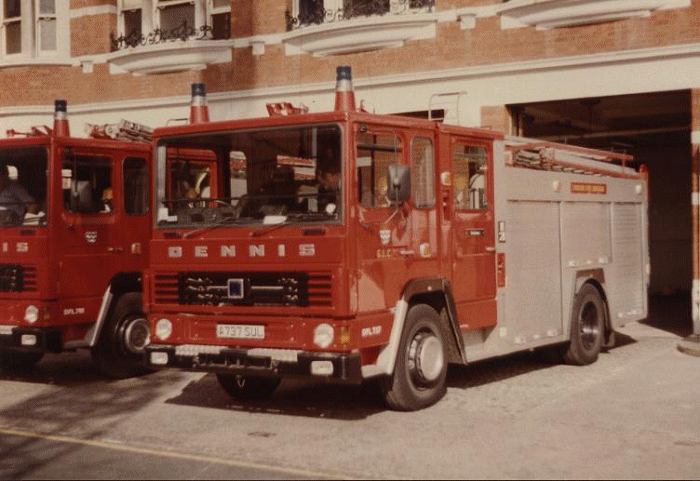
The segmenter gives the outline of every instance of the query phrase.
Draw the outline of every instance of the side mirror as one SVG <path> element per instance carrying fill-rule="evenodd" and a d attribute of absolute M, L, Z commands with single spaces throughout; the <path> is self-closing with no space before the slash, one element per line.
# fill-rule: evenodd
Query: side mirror
<path fill-rule="evenodd" d="M 408 200 L 410 196 L 410 189 L 411 183 L 410 174 L 410 170 L 408 166 L 401 164 L 391 164 L 387 166 L 387 197 L 392 205 L 400 205 Z"/>

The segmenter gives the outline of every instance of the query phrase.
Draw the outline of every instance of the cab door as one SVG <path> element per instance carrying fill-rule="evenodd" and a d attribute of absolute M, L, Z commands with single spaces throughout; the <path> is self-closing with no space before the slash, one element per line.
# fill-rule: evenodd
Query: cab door
<path fill-rule="evenodd" d="M 62 305 L 61 312 L 68 322 L 93 322 L 98 312 L 102 297 L 113 274 L 119 269 L 120 256 L 119 247 L 120 229 L 127 228 L 119 224 L 117 211 L 113 206 L 119 159 L 115 152 L 96 148 L 67 147 L 63 151 L 60 178 L 62 202 L 59 226 L 62 247 L 59 262 L 59 297 Z"/>
<path fill-rule="evenodd" d="M 449 135 L 444 145 L 451 169 L 451 182 L 443 186 L 443 196 L 445 212 L 445 231 L 449 232 L 447 254 L 449 261 L 453 294 L 462 331 L 496 325 L 496 284 L 493 179 L 493 153 L 492 140 Z"/>
<path fill-rule="evenodd" d="M 108 252 L 115 254 L 119 259 L 117 269 L 121 272 L 140 272 L 145 269 L 148 256 L 151 222 L 150 218 L 149 181 L 149 166 L 145 155 L 127 155 L 118 162 L 118 170 L 116 177 L 118 188 L 113 188 L 114 196 L 112 205 L 119 228 L 116 232 L 113 242 L 108 248 Z"/>

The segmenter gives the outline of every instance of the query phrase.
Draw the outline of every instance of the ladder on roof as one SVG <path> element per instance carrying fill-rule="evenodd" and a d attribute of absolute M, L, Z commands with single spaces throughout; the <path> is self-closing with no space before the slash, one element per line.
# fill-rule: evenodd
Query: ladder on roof
<path fill-rule="evenodd" d="M 97 139 L 127 140 L 136 141 L 150 142 L 152 138 L 153 129 L 142 124 L 122 119 L 119 123 L 113 124 L 107 124 L 99 125 L 86 123 L 85 130 L 89 137 Z"/>
<path fill-rule="evenodd" d="M 628 154 L 585 148 L 535 140 L 512 137 L 506 137 L 506 150 L 512 154 L 507 161 L 509 165 L 534 169 L 602 176 L 637 176 L 636 171 L 626 165 L 635 159 Z"/>

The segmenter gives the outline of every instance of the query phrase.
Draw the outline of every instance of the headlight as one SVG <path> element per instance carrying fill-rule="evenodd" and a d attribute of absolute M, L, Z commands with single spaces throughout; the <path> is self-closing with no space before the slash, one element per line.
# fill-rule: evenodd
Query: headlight
<path fill-rule="evenodd" d="M 39 314 L 39 310 L 36 306 L 32 305 L 29 305 L 26 309 L 25 311 L 24 320 L 30 323 L 35 323 L 38 319 Z"/>
<path fill-rule="evenodd" d="M 156 324 L 155 329 L 155 333 L 156 337 L 163 341 L 167 340 L 171 336 L 173 329 L 172 322 L 164 318 L 159 320 Z"/>
<path fill-rule="evenodd" d="M 319 347 L 326 348 L 332 344 L 334 339 L 334 328 L 330 325 L 326 323 L 322 323 L 317 326 L 314 330 L 314 338 L 313 342 Z"/>

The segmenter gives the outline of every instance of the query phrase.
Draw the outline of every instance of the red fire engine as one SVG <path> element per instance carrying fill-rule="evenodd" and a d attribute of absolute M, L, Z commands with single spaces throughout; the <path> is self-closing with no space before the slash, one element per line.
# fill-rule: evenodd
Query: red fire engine
<path fill-rule="evenodd" d="M 269 108 L 271 117 L 155 129 L 156 207 L 150 266 L 144 277 L 145 301 L 152 334 L 146 353 L 148 366 L 215 372 L 222 387 L 236 398 L 270 395 L 284 376 L 308 376 L 352 384 L 375 377 L 390 407 L 409 411 L 427 406 L 443 397 L 448 363 L 464 363 L 524 350 L 545 347 L 568 363 L 584 365 L 595 361 L 603 345 L 611 342 L 615 326 L 646 317 L 649 268 L 647 237 L 647 178 L 629 166 L 631 156 L 505 136 L 489 130 L 455 126 L 429 120 L 368 113 L 356 110 L 349 67 L 338 67 L 335 111 L 320 114 L 292 108 Z M 183 199 L 172 180 L 184 167 L 179 152 L 199 152 L 217 160 L 204 175 L 209 185 L 205 196 Z"/>
<path fill-rule="evenodd" d="M 26 368 L 38 362 L 45 353 L 90 348 L 99 371 L 110 377 L 124 377 L 143 371 L 143 349 L 149 338 L 149 326 L 143 313 L 141 275 L 147 264 L 151 225 L 150 207 L 151 189 L 151 129 L 126 120 L 114 125 L 88 125 L 89 138 L 70 137 L 66 101 L 56 100 L 53 128 L 33 128 L 27 133 L 8 131 L 9 138 L 0 139 L 0 315 L 0 364 L 5 368 Z M 192 113 L 202 110 L 193 105 Z"/>

